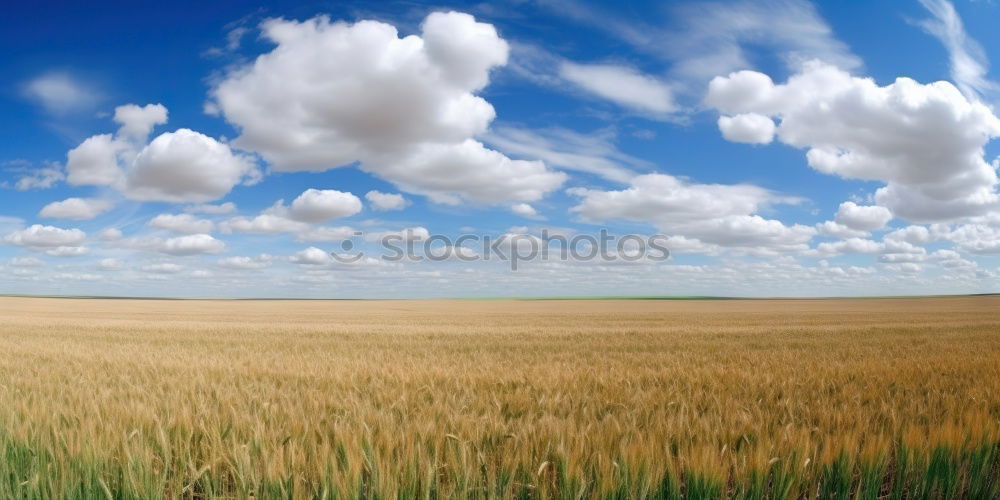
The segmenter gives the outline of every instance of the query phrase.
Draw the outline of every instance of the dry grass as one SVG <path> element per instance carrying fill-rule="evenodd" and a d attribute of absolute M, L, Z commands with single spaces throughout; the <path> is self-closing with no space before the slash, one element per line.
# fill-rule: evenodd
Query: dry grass
<path fill-rule="evenodd" d="M 75 497 L 457 497 L 796 497 L 986 497 L 1000 495 L 1000 298 L 745 301 L 167 301 L 0 298 L 0 496 L 28 498 Z"/>

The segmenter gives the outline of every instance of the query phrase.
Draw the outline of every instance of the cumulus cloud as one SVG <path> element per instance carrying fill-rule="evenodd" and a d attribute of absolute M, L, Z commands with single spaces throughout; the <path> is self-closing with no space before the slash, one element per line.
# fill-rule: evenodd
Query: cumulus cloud
<path fill-rule="evenodd" d="M 936 235 L 925 226 L 912 225 L 894 231 L 885 235 L 884 239 L 889 240 L 893 240 L 906 242 L 915 245 L 927 244 L 937 239 Z"/>
<path fill-rule="evenodd" d="M 746 113 L 733 116 L 721 116 L 718 121 L 718 126 L 724 137 L 729 141 L 754 144 L 768 144 L 773 140 L 775 125 L 771 119 L 765 116 L 753 113 Z"/>
<path fill-rule="evenodd" d="M 169 238 L 149 237 L 133 238 L 122 240 L 119 246 L 176 256 L 188 256 L 202 254 L 214 254 L 223 252 L 226 247 L 225 243 L 207 234 L 194 234 Z"/>
<path fill-rule="evenodd" d="M 215 215 L 223 215 L 235 212 L 237 208 L 235 204 L 231 202 L 227 202 L 219 204 L 202 204 L 189 206 L 185 208 L 185 211 L 189 213 Z"/>
<path fill-rule="evenodd" d="M 207 253 L 221 253 L 225 248 L 225 244 L 209 235 L 205 234 L 197 234 L 166 239 L 157 247 L 157 251 L 167 254 L 179 256 L 193 255 Z"/>
<path fill-rule="evenodd" d="M 357 214 L 362 210 L 362 203 L 359 198 L 351 193 L 332 190 L 326 190 L 308 189 L 295 199 L 287 209 L 288 215 L 294 220 L 310 223 L 316 223 Z"/>
<path fill-rule="evenodd" d="M 205 219 L 200 219 L 190 214 L 159 214 L 146 224 L 150 227 L 157 229 L 161 229 L 177 233 L 190 234 L 209 233 L 213 231 L 215 226 L 212 221 Z"/>
<path fill-rule="evenodd" d="M 129 105 L 116 107 L 114 118 L 121 126 L 117 134 L 103 134 L 90 137 L 67 154 L 67 182 L 73 185 L 109 186 L 115 188 L 131 199 L 143 201 L 188 202 L 203 202 L 220 198 L 241 182 L 252 183 L 259 179 L 259 171 L 250 156 L 233 152 L 229 146 L 203 134 L 184 128 L 161 134 L 146 145 L 146 138 L 155 126 L 166 122 L 167 110 L 161 104 L 143 106 Z"/>
<path fill-rule="evenodd" d="M 846 178 L 881 181 L 887 184 L 876 192 L 875 201 L 898 216 L 917 222 L 946 221 L 985 213 L 1000 207 L 1000 198 L 995 189 L 998 180 L 995 168 L 984 160 L 984 146 L 992 138 L 1000 135 L 1000 122 L 986 105 L 969 100 L 947 81 L 923 85 L 907 78 L 898 78 L 892 85 L 880 86 L 870 79 L 854 77 L 832 66 L 812 61 L 784 84 L 774 84 L 768 76 L 754 71 L 742 71 L 711 80 L 706 102 L 726 115 L 752 113 L 779 119 L 776 135 L 781 142 L 807 150 L 807 163 L 818 171 Z"/>
<path fill-rule="evenodd" d="M 883 245 L 875 241 L 861 238 L 854 237 L 835 242 L 827 242 L 821 243 L 816 247 L 819 254 L 830 256 L 846 254 L 874 254 L 881 253 L 884 249 Z"/>
<path fill-rule="evenodd" d="M 237 270 L 252 270 L 261 269 L 269 266 L 274 258 L 268 254 L 261 254 L 256 257 L 237 256 L 224 258 L 218 261 L 218 265 L 225 268 Z"/>
<path fill-rule="evenodd" d="M 315 247 L 311 247 L 298 252 L 288 259 L 293 263 L 306 266 L 325 266 L 333 264 L 335 261 L 333 257 L 327 252 Z"/>
<path fill-rule="evenodd" d="M 572 209 L 586 220 L 597 221 L 612 219 L 639 220 L 652 220 L 659 225 L 684 224 L 694 221 L 702 221 L 732 215 L 744 215 L 752 213 L 774 197 L 768 190 L 750 185 L 692 184 L 666 174 L 646 174 L 633 179 L 629 188 L 624 190 L 606 191 L 577 188 L 571 189 L 569 193 L 582 197 L 582 202 Z"/>
<path fill-rule="evenodd" d="M 366 199 L 374 210 L 379 211 L 394 211 L 403 209 L 410 203 L 401 194 L 383 193 L 376 190 L 372 190 L 365 194 Z"/>
<path fill-rule="evenodd" d="M 127 143 L 117 140 L 110 134 L 103 134 L 89 137 L 67 154 L 67 182 L 72 185 L 114 186 L 119 184 L 123 178 L 119 163 L 119 155 L 125 153 L 128 149 Z"/>
<path fill-rule="evenodd" d="M 225 195 L 245 178 L 255 172 L 255 165 L 246 157 L 232 152 L 228 146 L 200 133 L 187 129 L 180 129 L 172 133 L 165 133 L 156 138 L 139 153 L 126 177 L 126 195 L 133 199 L 147 201 L 200 202 L 213 200 Z"/>
<path fill-rule="evenodd" d="M 89 248 L 82 246 L 61 246 L 53 248 L 48 248 L 43 250 L 46 255 L 58 257 L 76 257 L 85 255 L 89 253 Z"/>
<path fill-rule="evenodd" d="M 943 238 L 955 243 L 959 250 L 972 254 L 981 255 L 1000 255 L 1000 227 L 984 224 L 962 224 L 946 234 Z"/>
<path fill-rule="evenodd" d="M 284 217 L 266 213 L 253 217 L 235 217 L 225 221 L 219 225 L 221 232 L 228 234 L 233 233 L 268 234 L 277 234 L 303 231 L 308 228 L 308 224 L 293 221 Z"/>
<path fill-rule="evenodd" d="M 819 234 L 832 237 L 841 238 L 864 237 L 870 234 L 868 231 L 856 230 L 834 221 L 825 221 L 816 225 L 816 228 Z"/>
<path fill-rule="evenodd" d="M 539 218 L 540 216 L 534 207 L 529 204 L 525 203 L 518 204 L 511 205 L 511 212 L 519 216 L 527 218 L 534 219 Z"/>
<path fill-rule="evenodd" d="M 320 171 L 359 163 L 361 168 L 386 179 L 409 192 L 428 195 L 435 201 L 455 203 L 462 199 L 489 203 L 512 200 L 532 201 L 561 185 L 566 176 L 549 170 L 540 162 L 512 160 L 472 139 L 485 131 L 496 114 L 491 104 L 474 94 L 488 83 L 490 70 L 507 62 L 508 47 L 491 24 L 480 23 L 467 14 L 437 12 L 424 19 L 421 36 L 399 37 L 395 27 L 381 22 L 335 23 L 323 16 L 300 22 L 274 18 L 262 24 L 263 36 L 278 47 L 258 57 L 254 63 L 231 73 L 212 90 L 213 105 L 241 131 L 234 144 L 260 153 L 277 171 Z"/>
<path fill-rule="evenodd" d="M 259 234 L 306 233 L 312 224 L 357 214 L 363 208 L 360 199 L 350 193 L 333 190 L 308 189 L 286 206 L 284 200 L 280 200 L 254 217 L 233 217 L 219 224 L 223 233 L 254 233 Z M 311 239 L 313 236 L 317 242 L 323 239 L 322 228 L 303 238 Z"/>
<path fill-rule="evenodd" d="M 283 233 L 292 233 L 305 231 L 309 228 L 308 224 L 292 220 L 284 216 L 266 212 L 254 217 L 235 217 L 225 221 L 220 224 L 220 230 L 224 233 L 278 234 Z"/>
<path fill-rule="evenodd" d="M 580 64 L 569 62 L 563 62 L 559 69 L 560 76 L 582 89 L 599 97 L 609 100 L 627 108 L 647 113 L 663 115 L 677 110 L 669 84 L 644 74 L 631 67 L 606 64 Z"/>
<path fill-rule="evenodd" d="M 304 242 L 319 242 L 342 241 L 361 234 L 362 233 L 353 228 L 348 226 L 338 226 L 334 227 L 320 227 L 301 232 L 296 237 L 297 241 Z"/>
<path fill-rule="evenodd" d="M 788 226 L 777 220 L 766 219 L 754 213 L 761 208 L 776 203 L 797 203 L 797 199 L 779 196 L 758 186 L 743 185 L 695 184 L 664 174 L 648 174 L 634 178 L 629 188 L 623 190 L 607 191 L 578 188 L 570 189 L 570 194 L 580 197 L 582 201 L 571 210 L 585 220 L 594 222 L 618 219 L 648 222 L 668 234 L 696 239 L 703 243 L 728 247 L 759 247 L 763 249 L 801 249 L 816 233 L 815 228 L 799 225 Z"/>
<path fill-rule="evenodd" d="M 70 198 L 65 200 L 56 202 L 49 203 L 40 210 L 39 217 L 48 218 L 54 218 L 76 220 L 87 220 L 92 219 L 106 212 L 112 208 L 113 204 L 108 200 L 92 198 Z"/>
<path fill-rule="evenodd" d="M 131 104 L 116 107 L 113 120 L 121 125 L 119 134 L 138 141 L 145 141 L 155 126 L 165 124 L 168 117 L 168 110 L 161 104 L 150 104 L 143 106 Z"/>
<path fill-rule="evenodd" d="M 487 148 L 477 141 L 469 139 L 459 144 L 426 144 L 412 150 L 408 157 L 384 164 L 381 171 L 403 190 L 424 195 L 438 203 L 455 205 L 466 199 L 486 203 L 495 203 L 511 200 L 535 201 L 541 198 L 548 192 L 560 186 L 567 178 L 565 174 L 551 171 L 540 161 L 513 160 L 496 151 Z"/>
<path fill-rule="evenodd" d="M 81 245 L 86 237 L 86 233 L 76 228 L 66 229 L 36 224 L 25 229 L 8 234 L 3 239 L 8 244 L 33 248 L 46 248 L 73 247 Z"/>
<path fill-rule="evenodd" d="M 880 206 L 861 206 L 848 200 L 840 205 L 835 217 L 835 222 L 853 230 L 869 232 L 881 229 L 892 219 L 892 213 L 887 209 Z"/>

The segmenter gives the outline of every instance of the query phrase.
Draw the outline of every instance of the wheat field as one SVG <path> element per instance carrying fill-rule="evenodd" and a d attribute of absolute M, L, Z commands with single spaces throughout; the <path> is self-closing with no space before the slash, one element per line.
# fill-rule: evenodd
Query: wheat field
<path fill-rule="evenodd" d="M 311 301 L 116 300 L 0 298 L 0 498 L 1000 498 L 1000 297 L 793 300 Z"/>

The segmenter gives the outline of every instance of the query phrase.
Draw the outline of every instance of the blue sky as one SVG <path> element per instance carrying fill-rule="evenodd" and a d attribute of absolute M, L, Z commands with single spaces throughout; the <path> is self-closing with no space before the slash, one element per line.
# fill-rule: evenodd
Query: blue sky
<path fill-rule="evenodd" d="M 0 130 L 7 139 L 0 148 L 0 293 L 250 297 L 417 297 L 576 295 L 677 295 L 806 296 L 997 292 L 1000 281 L 1000 196 L 997 182 L 1000 88 L 990 62 L 1000 44 L 1000 5 L 988 1 L 836 2 L 596 2 L 551 0 L 490 3 L 324 2 L 115 3 L 99 9 L 88 3 L 6 6 L 0 21 Z M 513 272 L 507 263 L 476 260 L 386 262 L 376 240 L 395 232 L 423 242 L 433 235 L 540 236 L 543 229 L 560 234 L 663 235 L 672 254 L 668 261 L 530 261 Z M 366 257 L 347 264 L 329 255 L 345 253 L 345 239 Z"/>

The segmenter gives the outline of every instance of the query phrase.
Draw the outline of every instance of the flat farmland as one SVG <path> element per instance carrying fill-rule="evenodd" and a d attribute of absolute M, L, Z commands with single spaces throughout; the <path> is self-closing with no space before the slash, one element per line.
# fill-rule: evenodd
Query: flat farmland
<path fill-rule="evenodd" d="M 260 301 L 0 298 L 0 498 L 609 498 L 997 498 L 1000 491 L 1000 296 L 900 299 L 694 300 L 576 300 Z"/>

